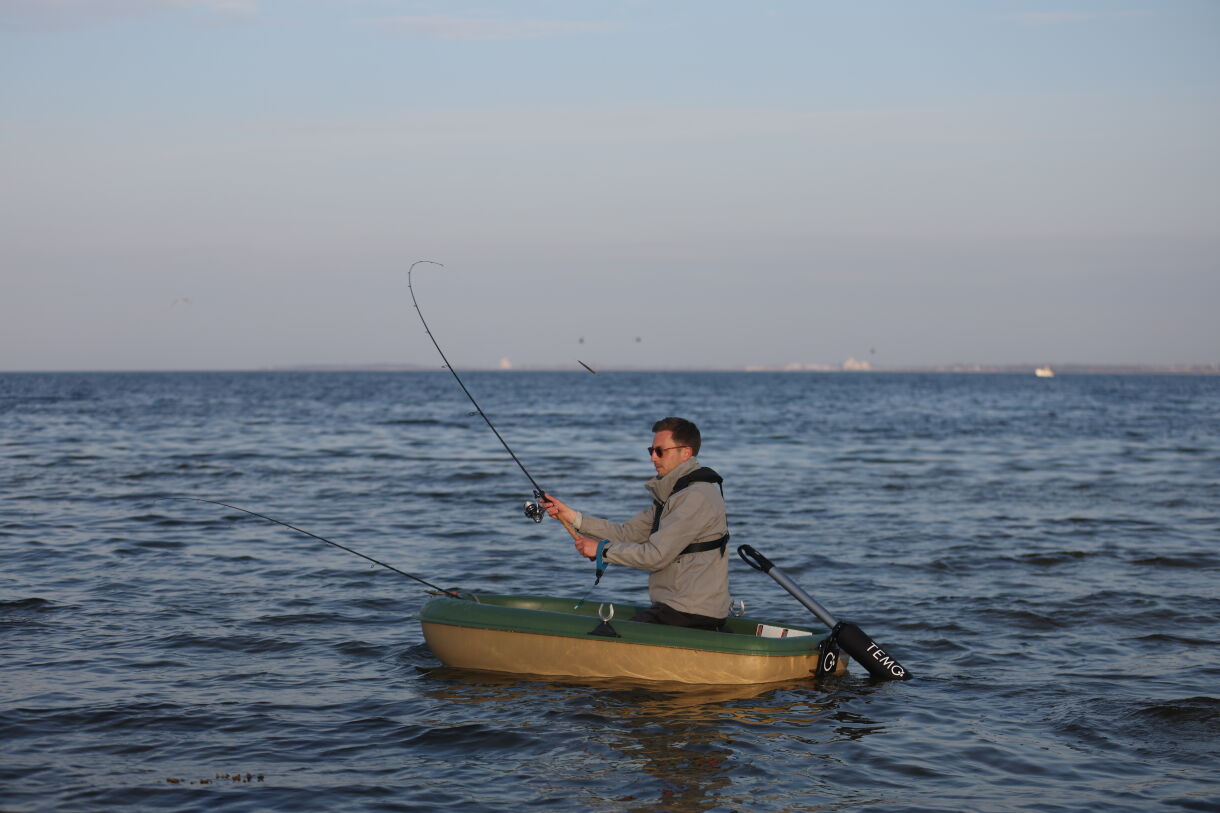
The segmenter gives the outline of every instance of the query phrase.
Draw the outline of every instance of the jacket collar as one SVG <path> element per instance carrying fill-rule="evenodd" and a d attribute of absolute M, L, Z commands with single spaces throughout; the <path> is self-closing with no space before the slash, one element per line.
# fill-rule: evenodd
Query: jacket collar
<path fill-rule="evenodd" d="M 672 493 L 674 485 L 678 479 L 702 467 L 695 456 L 691 458 L 677 466 L 663 477 L 654 477 L 646 482 L 645 486 L 653 494 L 654 498 L 664 503 Z"/>

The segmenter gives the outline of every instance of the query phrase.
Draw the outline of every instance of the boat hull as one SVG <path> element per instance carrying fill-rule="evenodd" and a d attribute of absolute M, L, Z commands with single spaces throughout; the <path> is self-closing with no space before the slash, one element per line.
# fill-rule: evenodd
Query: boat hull
<path fill-rule="evenodd" d="M 420 614 L 425 640 L 438 659 L 447 666 L 506 673 L 594 678 L 612 678 L 704 684 L 758 684 L 808 678 L 818 670 L 818 636 L 805 627 L 790 627 L 794 637 L 766 638 L 754 634 L 761 621 L 745 618 L 729 618 L 729 632 L 714 632 L 627 621 L 639 608 L 616 603 L 610 624 L 617 637 L 596 634 L 599 605 L 580 605 L 576 599 L 530 596 L 480 596 L 476 598 L 437 597 L 425 604 Z M 846 671 L 843 659 L 839 658 L 837 672 Z"/>

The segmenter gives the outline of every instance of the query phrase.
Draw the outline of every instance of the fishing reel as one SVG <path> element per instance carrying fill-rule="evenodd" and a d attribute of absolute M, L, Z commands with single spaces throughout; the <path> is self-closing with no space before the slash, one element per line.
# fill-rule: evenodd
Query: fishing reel
<path fill-rule="evenodd" d="M 543 519 L 547 516 L 545 507 L 541 504 L 544 499 L 543 495 L 539 492 L 535 492 L 534 500 L 525 502 L 523 509 L 525 516 L 537 523 L 541 523 Z"/>

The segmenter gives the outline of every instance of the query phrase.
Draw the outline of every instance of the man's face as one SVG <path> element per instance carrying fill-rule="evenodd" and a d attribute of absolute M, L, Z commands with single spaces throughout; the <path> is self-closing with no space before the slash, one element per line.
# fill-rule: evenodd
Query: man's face
<path fill-rule="evenodd" d="M 654 450 L 651 454 L 651 459 L 659 477 L 663 477 L 679 465 L 693 456 L 690 446 L 681 446 L 674 440 L 672 431 L 665 430 L 654 434 L 652 445 Z"/>

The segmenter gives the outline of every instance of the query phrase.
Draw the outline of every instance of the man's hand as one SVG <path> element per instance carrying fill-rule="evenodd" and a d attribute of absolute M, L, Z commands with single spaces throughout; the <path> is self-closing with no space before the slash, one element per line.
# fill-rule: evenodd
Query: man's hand
<path fill-rule="evenodd" d="M 566 522 L 571 525 L 576 520 L 577 512 L 572 509 L 558 499 L 546 493 L 544 496 L 543 506 L 549 516 Z"/>
<path fill-rule="evenodd" d="M 595 559 L 599 540 L 594 539 L 586 536 L 579 536 L 574 539 L 574 544 L 577 550 L 584 556 L 590 559 Z"/>

